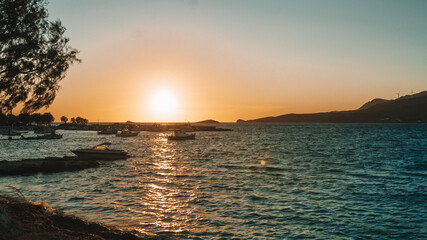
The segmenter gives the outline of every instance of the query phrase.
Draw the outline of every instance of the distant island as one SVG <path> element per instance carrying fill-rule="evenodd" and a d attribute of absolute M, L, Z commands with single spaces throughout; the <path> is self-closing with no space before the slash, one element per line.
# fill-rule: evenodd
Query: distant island
<path fill-rule="evenodd" d="M 301 114 L 287 114 L 273 117 L 267 117 L 245 121 L 241 119 L 237 120 L 237 123 L 282 123 L 286 122 L 291 123 L 369 123 L 396 123 L 400 122 L 409 123 L 427 123 L 427 90 L 419 93 L 410 95 L 403 96 L 393 100 L 378 99 L 374 99 L 362 105 L 359 109 L 346 111 L 337 111 L 317 113 Z"/>
<path fill-rule="evenodd" d="M 215 120 L 209 119 L 210 120 L 205 120 L 193 123 L 196 124 L 217 124 L 221 123 Z"/>

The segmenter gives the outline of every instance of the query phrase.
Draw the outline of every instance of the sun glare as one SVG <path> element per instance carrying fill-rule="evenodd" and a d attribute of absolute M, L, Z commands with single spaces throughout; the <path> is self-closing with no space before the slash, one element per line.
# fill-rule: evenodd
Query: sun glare
<path fill-rule="evenodd" d="M 174 93 L 166 89 L 161 89 L 156 91 L 154 91 L 149 100 L 149 108 L 151 113 L 157 118 L 159 118 L 159 120 L 166 121 L 172 116 L 177 113 L 178 107 L 178 102 L 176 97 Z"/>

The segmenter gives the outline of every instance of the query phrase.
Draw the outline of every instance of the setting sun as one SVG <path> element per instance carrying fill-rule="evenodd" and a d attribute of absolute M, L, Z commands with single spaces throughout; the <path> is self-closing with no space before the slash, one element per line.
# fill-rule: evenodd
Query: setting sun
<path fill-rule="evenodd" d="M 178 109 L 179 105 L 175 94 L 171 91 L 167 89 L 160 89 L 154 92 L 153 92 L 149 99 L 148 106 L 151 114 L 152 114 L 157 118 L 162 121 L 166 121 L 172 116 L 178 112 Z"/>

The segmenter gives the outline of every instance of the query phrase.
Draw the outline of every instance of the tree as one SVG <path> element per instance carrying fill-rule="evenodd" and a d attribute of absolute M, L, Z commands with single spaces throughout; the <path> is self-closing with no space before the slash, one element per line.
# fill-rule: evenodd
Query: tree
<path fill-rule="evenodd" d="M 79 116 L 75 118 L 75 122 L 78 124 L 87 124 L 88 123 L 88 119 L 83 118 Z"/>
<path fill-rule="evenodd" d="M 76 124 L 76 120 L 73 116 L 70 121 L 72 122 L 70 123 Z"/>
<path fill-rule="evenodd" d="M 22 113 L 18 115 L 18 119 L 19 123 L 24 124 L 22 125 L 27 125 L 31 123 L 31 117 L 29 113 Z"/>
<path fill-rule="evenodd" d="M 62 123 L 63 121 L 65 125 L 66 124 L 68 120 L 69 119 L 65 116 L 62 116 L 60 119 Z"/>
<path fill-rule="evenodd" d="M 77 116 L 75 120 L 77 124 L 81 124 L 82 122 L 82 118 L 78 116 L 78 118 Z"/>
<path fill-rule="evenodd" d="M 31 115 L 31 121 L 32 123 L 41 124 L 42 122 L 42 115 L 39 113 L 35 113 Z"/>
<path fill-rule="evenodd" d="M 18 117 L 12 114 L 9 114 L 7 117 L 8 126 L 12 126 L 18 124 L 19 124 L 19 122 Z"/>
<path fill-rule="evenodd" d="M 23 103 L 23 108 L 21 112 L 33 112 L 43 107 L 48 107 L 53 101 L 59 88 L 59 81 L 63 79 L 70 65 L 80 61 L 77 57 L 78 51 L 68 45 L 69 39 L 63 36 L 65 29 L 59 20 L 53 21 L 48 21 L 48 12 L 46 8 L 46 0 L 0 0 L 0 111 L 7 113 L 11 113 L 18 103 Z"/>
<path fill-rule="evenodd" d="M 0 126 L 6 126 L 8 124 L 7 117 L 7 116 L 0 111 Z"/>
<path fill-rule="evenodd" d="M 52 114 L 50 113 L 43 113 L 45 114 L 41 115 L 42 119 L 42 123 L 45 124 L 49 124 L 53 122 L 54 120 L 54 118 Z"/>

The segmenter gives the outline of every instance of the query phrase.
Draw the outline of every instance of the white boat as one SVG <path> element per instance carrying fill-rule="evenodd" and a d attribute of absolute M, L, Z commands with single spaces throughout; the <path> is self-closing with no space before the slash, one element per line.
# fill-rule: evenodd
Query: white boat
<path fill-rule="evenodd" d="M 123 150 L 117 150 L 109 149 L 105 146 L 112 144 L 110 142 L 106 142 L 101 144 L 95 146 L 95 147 L 87 149 L 82 149 L 72 150 L 72 152 L 78 156 L 80 158 L 89 159 L 108 160 L 112 160 L 125 159 L 129 157 L 127 151 Z"/>
<path fill-rule="evenodd" d="M 133 132 L 126 129 L 124 130 L 123 130 L 116 134 L 117 137 L 133 137 L 138 135 L 140 133 L 138 132 Z"/>
<path fill-rule="evenodd" d="M 113 134 L 117 134 L 117 130 L 110 128 L 106 128 L 108 129 L 101 130 L 97 132 L 98 134 L 103 135 Z"/>
<path fill-rule="evenodd" d="M 6 129 L 2 129 L 1 133 L 2 135 L 13 136 L 20 136 L 21 134 L 21 133 L 11 128 L 4 128 Z"/>
<path fill-rule="evenodd" d="M 168 140 L 188 140 L 195 139 L 195 134 L 187 134 L 185 131 L 181 130 L 175 130 L 173 135 L 168 136 Z"/>
<path fill-rule="evenodd" d="M 21 139 L 30 140 L 47 139 L 60 139 L 64 136 L 61 134 L 56 134 L 54 130 L 50 133 L 39 136 L 31 137 L 27 137 L 21 136 Z"/>

